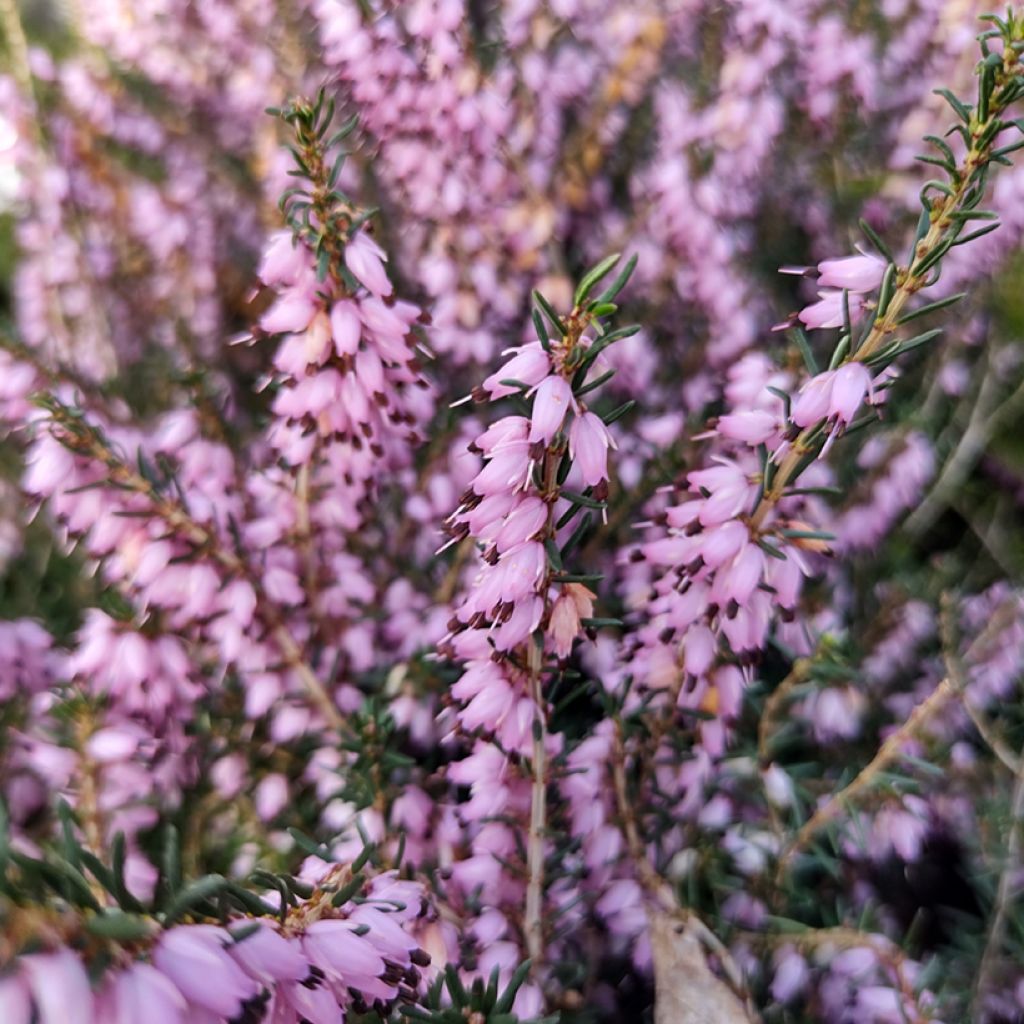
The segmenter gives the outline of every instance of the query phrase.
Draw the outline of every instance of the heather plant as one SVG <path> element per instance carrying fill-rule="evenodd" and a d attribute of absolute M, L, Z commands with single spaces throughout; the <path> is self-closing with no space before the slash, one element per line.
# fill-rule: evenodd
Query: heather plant
<path fill-rule="evenodd" d="M 466 1022 L 863 1024 L 1024 1021 L 1022 599 L 1020 276 L 1024 14 L 990 15 L 961 0 L 638 3 L 321 0 L 298 4 L 0 0 L 0 237 L 6 238 L 0 330 L 0 1022 L 15 1024 Z"/>

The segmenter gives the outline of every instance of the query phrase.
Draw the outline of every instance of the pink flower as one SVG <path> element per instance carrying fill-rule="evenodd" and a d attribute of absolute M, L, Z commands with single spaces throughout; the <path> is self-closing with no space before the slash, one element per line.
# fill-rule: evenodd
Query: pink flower
<path fill-rule="evenodd" d="M 175 926 L 162 936 L 153 953 L 153 962 L 158 969 L 169 978 L 192 1005 L 230 1019 L 238 1015 L 246 1002 L 257 994 L 258 986 L 224 950 L 231 940 L 227 932 L 214 925 Z M 210 984 L 214 977 L 217 984 Z"/>
<path fill-rule="evenodd" d="M 151 965 L 139 962 L 114 976 L 110 988 L 114 1017 L 104 1024 L 136 1024 L 142 1020 L 150 1024 L 185 1024 L 188 1020 L 188 1004 L 176 986 L 162 973 Z"/>
<path fill-rule="evenodd" d="M 778 428 L 778 419 L 774 414 L 761 410 L 750 409 L 724 415 L 719 418 L 716 429 L 718 433 L 733 440 L 740 441 L 749 445 L 757 445 L 765 442 L 775 434 Z"/>
<path fill-rule="evenodd" d="M 876 257 L 864 254 L 854 256 L 827 260 L 818 264 L 820 286 L 824 288 L 832 288 L 860 293 L 873 291 L 880 286 L 887 264 Z"/>
<path fill-rule="evenodd" d="M 538 384 L 551 372 L 550 358 L 538 341 L 510 351 L 517 353 L 495 373 L 484 380 L 483 387 L 493 400 L 515 393 L 517 389 L 513 386 L 502 384 L 502 380 L 516 380 L 531 386 Z"/>
<path fill-rule="evenodd" d="M 28 990 L 20 976 L 11 976 L 0 979 L 0 1019 L 6 1024 L 31 1024 L 32 1014 L 32 1008 Z"/>
<path fill-rule="evenodd" d="M 607 463 L 607 453 L 609 446 L 615 447 L 613 439 L 604 422 L 595 413 L 587 412 L 574 418 L 569 435 L 569 449 L 571 458 L 575 460 L 581 471 L 584 484 L 588 486 L 595 486 L 608 478 Z"/>
<path fill-rule="evenodd" d="M 344 256 L 347 267 L 354 277 L 376 296 L 386 297 L 392 294 L 393 288 L 384 267 L 385 253 L 368 235 L 360 231 L 346 244 Z"/>
<path fill-rule="evenodd" d="M 330 977 L 344 985 L 366 991 L 385 971 L 385 962 L 367 939 L 354 933 L 354 925 L 342 920 L 332 920 L 322 919 L 310 925 L 302 941 L 304 951 L 309 960 Z"/>
<path fill-rule="evenodd" d="M 569 408 L 576 405 L 569 382 L 559 375 L 552 375 L 545 378 L 535 389 L 529 440 L 530 444 L 539 442 L 548 445 L 561 428 Z"/>
<path fill-rule="evenodd" d="M 843 313 L 842 292 L 836 291 L 819 292 L 819 300 L 801 310 L 798 315 L 800 320 L 810 329 L 836 328 L 843 326 Z"/>
<path fill-rule="evenodd" d="M 829 415 L 833 378 L 836 371 L 825 371 L 805 382 L 792 406 L 790 419 L 799 427 L 807 427 L 818 423 Z"/>
<path fill-rule="evenodd" d="M 552 609 L 548 633 L 553 641 L 555 652 L 561 658 L 567 657 L 571 652 L 573 642 L 579 634 L 582 627 L 581 620 L 593 617 L 593 602 L 595 594 L 583 585 L 573 583 L 565 584 L 562 593 L 555 602 Z"/>
<path fill-rule="evenodd" d="M 352 355 L 358 350 L 361 333 L 361 323 L 358 309 L 351 300 L 340 300 L 333 305 L 330 312 L 330 320 L 335 349 L 339 356 Z"/>
<path fill-rule="evenodd" d="M 849 424 L 865 397 L 872 391 L 872 377 L 867 368 L 860 362 L 848 362 L 835 371 L 830 394 L 829 415 L 844 425 Z"/>
<path fill-rule="evenodd" d="M 790 946 L 786 946 L 777 957 L 775 973 L 771 986 L 772 998 L 781 1003 L 786 1003 L 797 997 L 807 985 L 810 973 L 806 959 Z"/>
<path fill-rule="evenodd" d="M 509 512 L 504 524 L 495 538 L 495 543 L 499 553 L 503 553 L 516 546 L 532 538 L 547 525 L 549 506 L 537 496 L 531 496 L 523 499 Z"/>
<path fill-rule="evenodd" d="M 290 942 L 267 924 L 261 923 L 257 930 L 229 946 L 227 951 L 249 976 L 269 986 L 280 981 L 302 981 L 309 976 L 310 967 L 297 942 Z"/>
<path fill-rule="evenodd" d="M 30 955 L 21 958 L 21 963 L 27 977 L 38 1015 L 38 1024 L 93 1024 L 93 996 L 87 974 L 78 956 L 69 950 L 63 949 L 55 953 Z"/>
<path fill-rule="evenodd" d="M 314 296 L 298 290 L 293 290 L 281 296 L 262 317 L 260 323 L 262 329 L 272 334 L 289 332 L 293 333 L 305 330 L 318 310 L 318 306 Z"/>

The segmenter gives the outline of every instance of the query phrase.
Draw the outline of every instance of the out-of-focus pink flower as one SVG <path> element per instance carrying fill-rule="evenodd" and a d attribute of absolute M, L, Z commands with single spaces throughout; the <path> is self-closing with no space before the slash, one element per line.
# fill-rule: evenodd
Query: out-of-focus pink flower
<path fill-rule="evenodd" d="M 233 940 L 224 930 L 213 926 L 194 925 L 173 927 L 161 937 L 153 952 L 153 961 L 156 967 L 173 982 L 178 989 L 193 1006 L 230 1019 L 238 1015 L 245 1004 L 257 994 L 258 986 L 225 951 L 225 946 Z M 210 984 L 215 977 L 217 984 Z"/>
<path fill-rule="evenodd" d="M 151 965 L 139 962 L 115 975 L 110 986 L 110 997 L 114 1015 L 108 1024 L 136 1024 L 145 1020 L 149 1024 L 186 1024 L 189 1019 L 187 1002 L 179 990 L 166 975 Z"/>
<path fill-rule="evenodd" d="M 93 995 L 86 972 L 78 956 L 70 950 L 63 949 L 55 953 L 37 954 L 22 957 L 20 962 L 25 973 L 38 1014 L 39 1024 L 94 1024 L 93 1007 Z"/>
<path fill-rule="evenodd" d="M 32 1016 L 32 1007 L 28 989 L 23 978 L 17 974 L 0 979 L 0 1019 L 6 1024 L 31 1024 Z"/>

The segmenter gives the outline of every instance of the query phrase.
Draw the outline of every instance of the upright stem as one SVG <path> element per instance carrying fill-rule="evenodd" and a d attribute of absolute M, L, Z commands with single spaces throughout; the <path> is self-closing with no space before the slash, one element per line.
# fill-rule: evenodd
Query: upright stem
<path fill-rule="evenodd" d="M 532 774 L 531 805 L 527 852 L 528 883 L 526 897 L 524 928 L 528 954 L 535 965 L 540 963 L 544 949 L 544 940 L 542 916 L 545 860 L 544 841 L 546 826 L 547 770 L 544 698 L 541 683 L 543 660 L 543 647 L 531 638 L 527 654 L 530 698 L 534 705 L 534 722 L 531 770 Z"/>
<path fill-rule="evenodd" d="M 540 964 L 544 949 L 544 936 L 542 916 L 544 887 L 547 786 L 547 761 L 546 752 L 547 730 L 545 700 L 542 684 L 544 650 L 542 638 L 530 638 L 527 642 L 526 657 L 529 695 L 534 707 L 531 768 L 531 807 L 527 846 L 527 868 L 528 878 L 524 922 L 524 930 L 528 954 L 535 966 Z M 560 457 L 549 449 L 544 455 L 543 480 L 543 496 L 548 502 L 548 517 L 544 533 L 545 539 L 554 537 L 554 508 L 558 490 L 557 473 Z M 543 587 L 545 617 L 550 614 L 549 586 L 546 581 Z"/>

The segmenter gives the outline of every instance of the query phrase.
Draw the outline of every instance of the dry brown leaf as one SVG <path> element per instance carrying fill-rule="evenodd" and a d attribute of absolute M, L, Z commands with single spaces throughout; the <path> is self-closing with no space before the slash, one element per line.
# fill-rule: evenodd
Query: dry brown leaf
<path fill-rule="evenodd" d="M 649 912 L 651 945 L 655 978 L 655 1024 L 751 1024 L 744 1005 L 732 990 L 712 972 L 707 963 L 701 943 L 691 928 L 677 918 L 652 908 Z"/>

